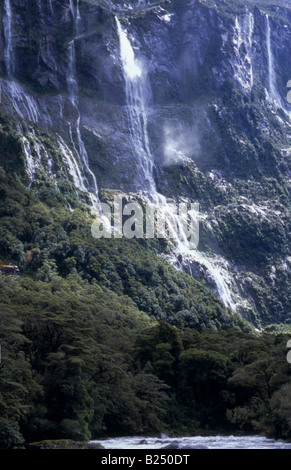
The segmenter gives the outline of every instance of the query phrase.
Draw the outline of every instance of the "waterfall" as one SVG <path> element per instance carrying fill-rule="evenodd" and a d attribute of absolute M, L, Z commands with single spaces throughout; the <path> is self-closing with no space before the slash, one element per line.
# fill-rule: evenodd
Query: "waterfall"
<path fill-rule="evenodd" d="M 80 171 L 80 169 L 76 161 L 72 151 L 70 149 L 64 141 L 60 135 L 58 135 L 59 142 L 59 148 L 64 160 L 67 164 L 69 171 L 70 174 L 73 180 L 75 187 L 84 192 L 88 191 L 87 190 L 84 184 L 84 181 Z"/>
<path fill-rule="evenodd" d="M 5 41 L 4 55 L 5 67 L 6 65 L 7 80 L 3 80 L 2 92 L 8 102 L 11 102 L 14 111 L 23 119 L 27 119 L 34 122 L 37 122 L 39 118 L 39 114 L 37 105 L 35 101 L 31 96 L 24 92 L 22 87 L 17 82 L 13 81 L 11 77 L 13 72 L 13 55 L 12 32 L 12 13 L 10 0 L 4 0 L 4 8 L 5 14 L 3 20 L 3 26 Z"/>
<path fill-rule="evenodd" d="M 11 76 L 12 66 L 11 62 L 12 58 L 12 14 L 11 9 L 10 0 L 4 0 L 4 5 L 5 15 L 3 21 L 5 39 L 5 43 L 4 56 L 6 68 L 7 76 L 9 77 Z"/>
<path fill-rule="evenodd" d="M 175 204 L 169 204 L 167 198 L 157 191 L 153 175 L 154 159 L 151 153 L 147 128 L 147 113 L 148 93 L 149 87 L 147 81 L 146 75 L 141 64 L 136 60 L 133 48 L 128 38 L 127 33 L 122 27 L 116 16 L 116 21 L 120 47 L 120 56 L 124 75 L 127 105 L 129 118 L 131 139 L 134 150 L 139 159 L 139 174 L 138 189 L 142 192 L 146 203 L 152 205 L 157 211 L 162 220 L 166 221 L 167 228 L 173 233 L 177 233 L 177 227 L 179 236 L 175 238 L 175 247 L 170 261 L 181 268 L 188 269 L 189 273 L 193 276 L 193 265 L 198 262 L 205 267 L 209 276 L 215 284 L 217 293 L 225 305 L 236 311 L 236 305 L 232 298 L 231 286 L 232 284 L 229 274 L 229 267 L 225 261 L 213 259 L 209 256 L 198 251 L 191 246 L 184 230 L 185 226 L 185 218 L 181 223 L 181 218 L 177 214 L 174 209 Z M 178 261 L 182 257 L 183 261 Z"/>
<path fill-rule="evenodd" d="M 36 171 L 39 169 L 46 171 L 44 164 L 46 161 L 48 172 L 51 178 L 54 178 L 53 171 L 53 162 L 45 147 L 38 139 L 33 128 L 25 128 L 25 130 L 19 129 L 21 134 L 25 133 L 29 135 L 29 139 L 23 135 L 21 137 L 25 158 L 25 165 L 30 181 L 28 188 L 30 188 L 35 179 Z M 76 188 L 83 192 L 87 192 L 87 188 L 85 187 L 83 178 L 81 174 L 80 168 L 76 160 L 72 151 L 65 142 L 61 136 L 57 134 L 59 150 L 62 156 L 62 160 L 66 166 L 71 177 L 74 185 Z"/>
<path fill-rule="evenodd" d="M 243 42 L 242 33 L 238 18 L 236 15 L 235 22 L 235 27 L 237 34 L 237 46 L 239 50 L 240 48 L 240 47 Z"/>
<path fill-rule="evenodd" d="M 76 9 L 76 27 L 77 35 L 79 35 L 80 30 L 80 26 L 81 18 L 79 6 L 79 0 L 77 0 Z"/>
<path fill-rule="evenodd" d="M 42 159 L 42 152 L 46 156 L 48 165 L 50 171 L 51 166 L 50 165 L 50 158 L 47 153 L 43 145 L 38 142 L 35 132 L 33 128 L 28 128 L 21 129 L 21 133 L 25 133 L 29 135 L 30 141 L 26 136 L 22 135 L 21 138 L 25 155 L 25 162 L 26 168 L 30 181 L 28 188 L 30 188 L 35 178 L 36 170 L 40 169 L 44 170 L 44 167 Z"/>
<path fill-rule="evenodd" d="M 53 6 L 53 2 L 52 4 L 53 0 L 48 0 L 50 11 L 52 15 L 54 13 Z"/>
<path fill-rule="evenodd" d="M 248 24 L 247 45 L 247 57 L 250 64 L 250 84 L 252 89 L 254 82 L 254 76 L 252 59 L 252 55 L 253 37 L 255 23 L 254 22 L 254 18 L 253 14 L 249 11 L 248 18 Z"/>
<path fill-rule="evenodd" d="M 75 56 L 75 44 L 73 39 L 68 45 L 69 57 L 67 81 L 68 88 L 70 99 L 74 107 L 77 107 L 78 99 L 78 86 L 76 77 Z"/>
<path fill-rule="evenodd" d="M 252 52 L 253 41 L 254 23 L 254 16 L 250 11 L 248 14 L 241 17 L 240 18 L 236 17 L 235 20 L 235 24 L 234 37 L 233 41 L 235 46 L 236 62 L 234 65 L 235 69 L 235 73 L 234 75 L 243 88 L 250 89 L 253 87 L 254 79 L 253 69 Z M 242 47 L 244 44 L 244 48 Z"/>
<path fill-rule="evenodd" d="M 74 7 L 73 0 L 70 0 L 69 4 L 72 16 L 74 21 L 75 21 L 76 17 L 75 15 L 75 11 Z"/>
<path fill-rule="evenodd" d="M 233 283 L 230 272 L 230 267 L 228 262 L 222 258 L 214 258 L 207 256 L 201 253 L 197 252 L 195 254 L 195 259 L 194 263 L 188 262 L 188 270 L 191 275 L 195 278 L 195 269 L 194 265 L 198 263 L 201 268 L 206 270 L 206 274 L 209 280 L 215 284 L 215 289 L 217 294 L 224 304 L 230 308 L 234 311 L 236 311 L 237 307 L 236 303 L 233 299 L 232 291 Z"/>
<path fill-rule="evenodd" d="M 16 82 L 11 80 L 12 81 L 5 81 L 5 86 L 3 86 L 3 94 L 12 105 L 17 115 L 23 119 L 27 119 L 33 122 L 38 122 L 40 116 L 39 115 L 38 107 L 36 101 L 29 94 L 24 91 L 20 85 Z"/>
<path fill-rule="evenodd" d="M 33 139 L 33 143 L 34 149 L 38 159 L 39 166 L 44 170 L 44 168 L 42 160 L 42 154 L 43 148 L 36 139 L 36 137 L 34 131 L 32 133 Z"/>
<path fill-rule="evenodd" d="M 89 183 L 88 178 L 84 178 L 81 186 L 86 187 L 89 192 L 88 194 L 94 207 L 97 207 L 99 203 L 98 194 L 98 187 L 96 178 L 94 174 L 90 169 L 88 155 L 81 135 L 80 124 L 81 117 L 78 108 L 78 95 L 79 93 L 76 72 L 75 43 L 73 39 L 68 45 L 69 58 L 68 65 L 67 83 L 70 100 L 77 114 L 77 118 L 75 128 L 78 149 L 77 150 L 71 129 L 71 123 L 69 123 L 69 129 L 73 146 L 77 154 L 86 174 L 90 179 Z M 75 17 L 72 1 L 70 3 L 72 11 Z"/>
<path fill-rule="evenodd" d="M 30 181 L 31 182 L 29 186 L 29 188 L 34 180 L 36 170 L 36 166 L 35 161 L 33 157 L 31 148 L 30 143 L 26 137 L 22 135 L 22 139 L 25 156 L 25 163 L 28 175 L 29 175 Z"/>
<path fill-rule="evenodd" d="M 269 16 L 270 15 L 266 14 L 266 43 L 267 47 L 268 67 L 268 78 L 269 92 L 271 97 L 275 102 L 275 103 L 281 107 L 282 107 L 282 103 L 281 98 L 278 92 L 276 81 L 276 75 L 274 67 L 274 59 L 272 50 L 271 39 L 271 30 Z"/>
<path fill-rule="evenodd" d="M 64 156 L 64 160 L 67 164 L 69 173 L 71 175 L 75 185 L 81 191 L 87 192 L 93 207 L 97 207 L 99 203 L 98 196 L 98 188 L 96 178 L 89 166 L 89 161 L 87 152 L 81 135 L 80 124 L 80 114 L 78 108 L 78 86 L 76 72 L 75 43 L 73 39 L 68 45 L 68 67 L 67 84 L 70 101 L 77 115 L 77 119 L 73 122 L 75 140 L 73 137 L 73 133 L 71 132 L 73 146 L 79 159 L 80 168 L 77 168 L 77 162 L 71 153 L 68 150 L 63 141 L 59 142 L 60 151 Z M 38 104 L 32 95 L 25 90 L 19 83 L 11 79 L 13 68 L 12 58 L 13 54 L 12 43 L 12 14 L 10 0 L 4 0 L 4 6 L 5 14 L 3 20 L 3 26 L 5 41 L 4 57 L 8 79 L 3 81 L 3 97 L 21 119 L 30 121 L 34 123 L 44 122 L 46 119 L 46 113 L 41 113 Z M 22 140 L 24 152 L 26 159 L 26 168 L 31 182 L 30 186 L 34 179 L 37 166 L 41 165 L 41 149 L 36 141 L 33 147 L 29 140 L 24 137 Z M 79 8 L 79 1 L 77 4 L 77 15 L 74 8 L 73 0 L 70 0 L 70 10 L 77 27 L 81 19 Z M 53 4 L 52 0 L 49 0 L 47 5 L 53 15 Z M 41 0 L 37 0 L 37 5 L 41 14 L 43 13 Z M 52 162 L 48 160 L 51 175 Z M 63 103 L 61 99 L 60 104 L 62 110 Z M 69 121 L 69 129 L 73 124 Z"/>
<path fill-rule="evenodd" d="M 154 164 L 152 155 L 150 149 L 147 127 L 147 115 L 146 110 L 148 89 L 146 77 L 141 65 L 137 61 L 135 57 L 134 51 L 128 38 L 126 32 L 122 27 L 117 17 L 116 18 L 120 47 L 120 56 L 123 67 L 123 71 L 125 82 L 127 107 L 129 118 L 131 139 L 133 148 L 139 159 L 139 172 L 140 178 L 137 184 L 137 189 L 149 191 L 151 193 L 156 193 L 156 187 L 153 176 L 153 168 Z"/>

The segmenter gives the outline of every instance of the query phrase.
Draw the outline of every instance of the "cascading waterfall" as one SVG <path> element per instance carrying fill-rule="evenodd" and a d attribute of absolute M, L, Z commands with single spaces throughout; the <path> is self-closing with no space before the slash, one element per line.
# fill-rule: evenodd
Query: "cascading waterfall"
<path fill-rule="evenodd" d="M 42 144 L 40 145 L 39 146 L 40 152 L 42 151 L 45 158 L 47 164 L 47 168 L 49 173 L 49 176 L 52 178 L 54 178 L 53 169 L 53 161 L 51 157 L 48 153 L 44 145 Z M 56 187 L 57 185 L 57 180 L 56 182 Z M 39 160 L 42 162 L 42 159 Z M 45 170 L 44 167 L 43 169 Z"/>
<path fill-rule="evenodd" d="M 232 281 L 229 271 L 229 267 L 227 261 L 221 258 L 213 259 L 202 254 L 203 253 L 195 252 L 195 263 L 199 263 L 202 268 L 206 269 L 206 272 L 210 274 L 210 280 L 214 281 L 215 285 L 215 289 L 220 298 L 225 305 L 229 307 L 234 311 L 236 311 L 236 305 L 233 300 L 231 291 Z M 191 275 L 195 278 L 195 269 L 193 263 L 188 262 L 188 270 Z"/>
<path fill-rule="evenodd" d="M 69 42 L 68 46 L 69 58 L 68 69 L 67 82 L 70 99 L 74 107 L 77 107 L 78 101 L 78 86 L 76 77 L 75 58 L 75 47 L 74 40 L 73 40 Z"/>
<path fill-rule="evenodd" d="M 26 157 L 25 162 L 26 167 L 28 175 L 29 175 L 30 183 L 29 188 L 34 180 L 36 170 L 36 166 L 35 161 L 32 154 L 32 151 L 29 140 L 24 136 L 22 136 L 22 139 L 25 156 Z"/>
<path fill-rule="evenodd" d="M 255 23 L 254 22 L 254 18 L 253 14 L 249 11 L 248 17 L 248 21 L 247 26 L 248 24 L 247 44 L 247 57 L 249 61 L 250 65 L 250 86 L 253 87 L 254 81 L 254 76 L 252 58 L 253 37 Z"/>
<path fill-rule="evenodd" d="M 79 6 L 79 0 L 77 0 L 76 9 L 76 27 L 77 35 L 79 34 L 81 18 Z"/>
<path fill-rule="evenodd" d="M 95 176 L 89 167 L 88 157 L 84 143 L 81 136 L 80 125 L 80 115 L 78 109 L 78 86 L 76 77 L 75 56 L 75 45 L 73 40 L 68 45 L 69 58 L 67 82 L 70 100 L 77 114 L 77 119 L 73 122 L 75 139 L 73 139 L 73 133 L 71 132 L 73 146 L 83 171 L 86 176 L 82 176 L 81 171 L 72 153 L 62 140 L 59 140 L 59 144 L 60 150 L 68 167 L 69 174 L 70 174 L 76 187 L 83 192 L 87 192 L 93 207 L 97 207 L 99 203 L 97 182 Z M 46 122 L 47 118 L 46 113 L 40 110 L 38 104 L 32 95 L 25 90 L 18 82 L 12 79 L 13 67 L 12 20 L 12 13 L 10 0 L 4 0 L 4 8 L 5 14 L 3 18 L 3 28 L 5 40 L 4 58 L 8 80 L 2 80 L 2 90 L 3 98 L 20 118 L 24 120 L 28 120 L 34 123 Z M 35 179 L 36 170 L 42 165 L 41 160 L 41 149 L 38 143 L 32 144 L 35 136 L 31 132 L 31 142 L 25 137 L 22 138 L 23 145 L 26 161 L 26 167 L 30 182 L 29 188 Z M 80 22 L 79 4 L 77 2 L 77 16 L 75 12 L 73 1 L 70 0 L 70 9 L 78 29 Z M 49 157 L 47 161 L 49 173 L 52 177 L 52 162 Z M 52 0 L 48 0 L 47 6 L 53 15 L 53 4 Z M 42 5 L 41 0 L 38 0 L 37 3 L 40 13 L 43 14 Z M 61 98 L 60 103 L 62 109 L 63 103 Z M 73 123 L 69 123 L 70 129 Z"/>
<path fill-rule="evenodd" d="M 53 2 L 52 4 L 53 0 L 48 0 L 50 11 L 52 15 L 54 13 L 53 6 Z"/>
<path fill-rule="evenodd" d="M 266 14 L 266 43 L 267 47 L 268 65 L 268 78 L 269 92 L 271 97 L 275 102 L 278 106 L 283 107 L 282 105 L 282 101 L 277 88 L 276 79 L 276 75 L 274 65 L 274 59 L 272 50 L 271 39 L 271 30 L 269 16 L 270 15 Z"/>
<path fill-rule="evenodd" d="M 46 157 L 50 173 L 52 164 L 51 160 L 44 147 L 38 140 L 35 133 L 34 129 L 28 127 L 24 129 L 20 129 L 20 133 L 23 134 L 25 133 L 29 135 L 30 139 L 29 139 L 22 134 L 21 138 L 23 145 L 25 156 L 25 163 L 27 171 L 30 181 L 28 188 L 30 188 L 35 178 L 36 172 L 38 169 L 44 170 L 43 160 L 42 155 Z"/>
<path fill-rule="evenodd" d="M 35 152 L 37 156 L 38 166 L 42 169 L 44 170 L 44 168 L 42 160 L 42 153 L 43 149 L 42 147 L 36 139 L 36 137 L 34 131 L 31 134 L 33 138 L 33 145 Z"/>
<path fill-rule="evenodd" d="M 182 264 L 184 269 L 188 269 L 189 273 L 193 275 L 192 265 L 196 262 L 203 264 L 209 273 L 215 284 L 218 294 L 223 302 L 234 311 L 236 310 L 236 303 L 232 300 L 231 289 L 231 283 L 228 272 L 228 266 L 218 265 L 217 261 L 203 254 L 197 250 L 193 250 L 184 231 L 185 224 L 182 223 L 173 209 L 164 196 L 158 193 L 153 175 L 154 159 L 150 151 L 149 138 L 147 128 L 147 114 L 146 110 L 148 93 L 147 90 L 149 89 L 145 73 L 142 67 L 135 58 L 134 51 L 128 38 L 127 33 L 122 27 L 118 18 L 116 16 L 116 21 L 120 47 L 120 55 L 125 82 L 127 105 L 129 116 L 132 144 L 137 156 L 139 157 L 139 172 L 140 178 L 138 182 L 138 189 L 142 192 L 146 202 L 152 204 L 157 210 L 163 220 L 165 220 L 169 230 L 173 233 L 177 232 L 178 226 L 179 236 L 175 239 L 176 247 L 173 254 L 172 262 L 177 265 L 177 259 L 182 255 L 183 260 Z M 181 268 L 181 262 L 178 263 Z"/>
<path fill-rule="evenodd" d="M 5 41 L 4 55 L 5 67 L 6 65 L 7 80 L 3 80 L 3 84 L 2 91 L 7 101 L 10 101 L 16 113 L 23 119 L 27 119 L 33 122 L 37 122 L 39 118 L 39 114 L 37 105 L 34 99 L 29 94 L 25 93 L 21 85 L 12 79 L 14 65 L 13 64 L 13 53 L 12 30 L 12 12 L 10 0 L 4 0 L 4 6 L 5 14 L 3 20 L 3 25 Z"/>
<path fill-rule="evenodd" d="M 3 93 L 11 103 L 17 115 L 23 119 L 27 119 L 35 123 L 38 122 L 40 116 L 39 115 L 38 107 L 34 99 L 30 95 L 25 93 L 22 88 L 17 82 L 10 80 L 5 83 L 5 87 L 3 89 Z"/>
<path fill-rule="evenodd" d="M 76 72 L 75 43 L 73 39 L 68 45 L 69 58 L 68 69 L 67 83 L 70 100 L 78 115 L 76 122 L 75 128 L 78 150 L 76 148 L 75 142 L 72 134 L 71 123 L 69 123 L 69 130 L 73 146 L 77 151 L 80 162 L 83 166 L 84 171 L 87 176 L 83 179 L 82 186 L 87 188 L 88 194 L 91 200 L 92 206 L 97 208 L 99 206 L 98 187 L 96 178 L 89 166 L 89 161 L 87 152 L 81 135 L 80 126 L 80 119 L 81 119 L 78 107 L 78 95 L 79 93 Z M 76 16 L 72 0 L 70 0 L 70 7 L 75 22 L 76 20 Z M 81 19 L 79 9 L 77 10 L 78 23 Z M 90 182 L 88 179 L 89 176 Z"/>
<path fill-rule="evenodd" d="M 23 119 L 26 118 L 33 122 L 37 122 L 39 115 L 37 106 L 34 100 L 28 95 L 24 93 L 20 85 L 12 79 L 13 67 L 12 27 L 12 13 L 10 0 L 4 0 L 4 8 L 5 14 L 3 20 L 3 25 L 5 41 L 4 55 L 7 77 L 9 79 L 4 81 L 5 85 L 3 88 L 3 97 L 12 103 L 13 108 L 17 115 Z M 26 169 L 30 180 L 29 188 L 34 180 L 36 171 L 38 167 L 43 167 L 41 159 L 41 153 L 39 144 L 34 140 L 35 136 L 34 132 L 32 131 L 27 131 L 32 139 L 33 143 L 33 149 L 30 141 L 23 135 L 21 136 L 25 158 Z M 36 154 L 37 159 L 34 158 Z"/>
<path fill-rule="evenodd" d="M 59 147 L 62 154 L 64 158 L 64 160 L 67 164 L 69 171 L 74 183 L 75 187 L 84 192 L 86 192 L 87 188 L 85 187 L 83 178 L 81 174 L 79 166 L 76 161 L 72 151 L 70 149 L 64 141 L 60 135 L 58 135 L 59 143 Z"/>
<path fill-rule="evenodd" d="M 6 45 L 5 43 L 4 56 L 7 76 L 9 77 L 11 76 L 12 68 L 12 62 L 11 64 L 12 58 L 12 14 L 11 9 L 10 0 L 6 0 L 4 1 L 4 5 L 5 15 L 3 21 L 5 39 Z"/>
<path fill-rule="evenodd" d="M 35 123 L 39 122 L 40 116 L 37 104 L 32 96 L 25 92 L 19 83 L 18 83 L 12 79 L 13 67 L 12 27 L 12 13 L 10 0 L 5 0 L 4 5 L 5 14 L 3 22 L 5 41 L 4 57 L 6 68 L 7 80 L 3 80 L 2 92 L 6 102 L 11 103 L 13 110 L 18 116 L 24 120 L 28 120 Z M 35 139 L 35 135 L 32 129 L 25 131 L 31 136 L 31 141 L 27 139 L 23 134 L 21 137 L 25 158 L 26 169 L 30 180 L 29 189 L 34 180 L 37 168 L 43 168 L 41 154 L 41 148 L 39 144 Z M 48 164 L 50 167 L 51 161 L 48 157 Z M 24 132 L 20 128 L 20 134 Z"/>
<path fill-rule="evenodd" d="M 235 77 L 244 88 L 249 89 L 253 88 L 254 80 L 253 68 L 252 55 L 253 37 L 254 27 L 254 17 L 250 11 L 248 14 L 241 17 L 235 17 L 235 35 L 234 37 L 235 51 L 237 58 L 235 65 Z M 242 49 L 241 45 L 244 45 L 244 49 Z"/>
<path fill-rule="evenodd" d="M 243 42 L 242 34 L 241 29 L 238 18 L 237 16 L 235 19 L 235 27 L 237 34 L 237 46 L 239 50 L 240 48 L 240 47 Z"/>
<path fill-rule="evenodd" d="M 45 171 L 43 156 L 46 162 L 50 177 L 54 178 L 53 171 L 53 162 L 42 143 L 38 141 L 37 137 L 33 128 L 26 128 L 25 131 L 23 129 L 19 129 L 20 135 L 25 133 L 29 135 L 29 139 L 23 135 L 21 137 L 22 142 L 25 155 L 25 163 L 30 182 L 28 188 L 30 188 L 35 179 L 36 173 L 39 169 Z M 88 191 L 84 183 L 79 166 L 72 151 L 61 136 L 57 134 L 59 150 L 62 156 L 62 159 L 66 166 L 76 188 L 83 192 L 87 192 Z"/>
<path fill-rule="evenodd" d="M 139 158 L 140 165 L 139 170 L 140 179 L 136 182 L 139 190 L 143 189 L 152 193 L 156 193 L 156 187 L 153 176 L 153 158 L 150 149 L 147 128 L 147 116 L 146 112 L 147 96 L 147 84 L 145 74 L 142 69 L 140 64 L 137 63 L 134 52 L 126 33 L 122 28 L 120 22 L 116 16 L 116 21 L 120 44 L 120 53 L 123 69 L 126 91 L 127 107 L 129 118 L 131 137 L 134 151 Z"/>
<path fill-rule="evenodd" d="M 76 18 L 75 11 L 74 7 L 73 0 L 70 0 L 69 3 L 72 16 L 75 22 Z"/>
<path fill-rule="evenodd" d="M 22 135 L 22 140 L 25 156 L 25 163 L 30 182 L 28 188 L 30 188 L 35 178 L 36 172 L 40 169 L 45 171 L 45 165 L 44 167 L 43 156 L 46 161 L 48 170 L 51 177 L 54 178 L 53 171 L 53 162 L 42 143 L 38 141 L 37 137 L 33 128 L 26 128 L 24 132 L 21 128 L 20 133 L 25 133 L 29 134 L 30 139 Z M 58 144 L 62 159 L 66 166 L 76 188 L 83 192 L 87 192 L 87 188 L 85 187 L 79 166 L 75 158 L 73 153 L 61 136 L 57 134 L 58 138 Z"/>

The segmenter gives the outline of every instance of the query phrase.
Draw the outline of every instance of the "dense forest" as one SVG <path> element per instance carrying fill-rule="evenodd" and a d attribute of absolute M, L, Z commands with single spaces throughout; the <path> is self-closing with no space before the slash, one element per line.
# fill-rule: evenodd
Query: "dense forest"
<path fill-rule="evenodd" d="M 65 438 L 81 441 L 110 435 L 155 434 L 162 432 L 181 434 L 204 432 L 258 433 L 287 439 L 291 439 L 291 424 L 290 417 L 291 367 L 286 358 L 287 352 L 288 330 L 286 326 L 270 326 L 260 333 L 241 318 L 225 308 L 215 295 L 188 275 L 172 267 L 160 257 L 158 245 L 149 247 L 142 240 L 95 240 L 91 234 L 92 217 L 85 207 L 71 211 L 51 196 L 41 196 L 1 170 L 0 191 L 1 202 L 0 255 L 2 264 L 15 263 L 20 271 L 9 275 L 4 270 L 0 276 L 1 308 L 0 421 L 0 446 L 7 449 L 16 443 Z"/>

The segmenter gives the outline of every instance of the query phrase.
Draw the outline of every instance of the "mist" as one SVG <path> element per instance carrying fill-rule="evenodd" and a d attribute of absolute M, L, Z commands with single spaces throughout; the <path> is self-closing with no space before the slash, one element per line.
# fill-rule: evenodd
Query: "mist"
<path fill-rule="evenodd" d="M 188 159 L 194 160 L 199 154 L 201 149 L 200 140 L 198 131 L 195 126 L 191 126 L 180 123 L 167 123 L 164 127 L 163 132 L 164 136 L 163 147 L 163 166 L 169 166 L 177 164 Z"/>

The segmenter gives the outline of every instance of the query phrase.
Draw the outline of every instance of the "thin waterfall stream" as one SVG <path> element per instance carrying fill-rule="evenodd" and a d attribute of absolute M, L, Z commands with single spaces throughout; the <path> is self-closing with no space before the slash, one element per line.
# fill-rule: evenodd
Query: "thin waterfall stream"
<path fill-rule="evenodd" d="M 267 47 L 268 65 L 268 82 L 270 95 L 277 104 L 282 107 L 282 103 L 281 98 L 278 92 L 276 81 L 276 75 L 274 67 L 274 60 L 272 51 L 271 40 L 271 31 L 269 15 L 267 13 L 266 15 L 266 43 Z"/>
<path fill-rule="evenodd" d="M 77 149 L 71 130 L 71 122 L 70 125 L 70 133 L 73 146 L 77 153 L 84 172 L 86 176 L 83 177 L 82 186 L 87 188 L 89 197 L 94 208 L 98 208 L 99 202 L 97 179 L 90 168 L 88 156 L 81 134 L 80 126 L 81 118 L 78 105 L 79 99 L 79 92 L 76 71 L 75 42 L 74 39 L 68 43 L 68 51 L 69 55 L 67 83 L 71 103 L 77 113 L 77 119 L 75 125 L 75 130 L 77 141 Z M 75 13 L 73 2 L 71 0 L 70 3 L 71 12 L 78 29 L 79 22 L 81 21 L 80 12 L 77 4 L 77 12 Z"/>
<path fill-rule="evenodd" d="M 74 184 L 76 188 L 83 192 L 87 192 L 93 208 L 98 208 L 99 204 L 97 179 L 94 174 L 90 169 L 88 155 L 81 134 L 81 118 L 79 110 L 79 93 L 76 72 L 75 41 L 73 40 L 68 43 L 68 66 L 67 83 L 69 98 L 77 116 L 76 119 L 68 121 L 69 131 L 74 151 L 77 157 L 77 160 L 59 135 L 58 139 L 60 150 L 63 155 Z M 34 123 L 39 123 L 44 116 L 40 115 L 38 104 L 32 95 L 28 94 L 24 88 L 13 78 L 13 47 L 12 12 L 10 0 L 4 0 L 4 7 L 3 28 L 5 41 L 4 56 L 7 78 L 3 83 L 3 97 L 11 102 L 13 108 L 17 115 Z M 26 158 L 26 167 L 30 181 L 29 188 L 34 180 L 37 166 L 38 168 L 41 157 L 38 146 L 34 144 L 31 148 L 30 142 L 26 139 L 22 139 L 23 143 L 23 148 Z M 70 0 L 70 8 L 75 23 L 77 32 L 81 20 L 78 2 L 75 12 L 74 3 Z M 53 14 L 53 5 L 51 0 L 48 0 L 48 7 Z M 31 143 L 35 136 L 31 132 Z M 34 153 L 37 157 L 38 161 L 34 162 Z M 42 5 L 39 1 L 39 8 L 41 12 Z"/>
<path fill-rule="evenodd" d="M 11 64 L 12 58 L 12 16 L 10 0 L 5 0 L 4 6 L 5 14 L 3 22 L 4 27 L 4 31 L 5 41 L 6 42 L 4 52 L 4 56 L 6 68 L 8 79 L 11 75 L 12 67 L 12 62 Z"/>

